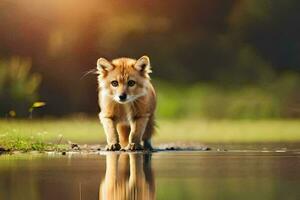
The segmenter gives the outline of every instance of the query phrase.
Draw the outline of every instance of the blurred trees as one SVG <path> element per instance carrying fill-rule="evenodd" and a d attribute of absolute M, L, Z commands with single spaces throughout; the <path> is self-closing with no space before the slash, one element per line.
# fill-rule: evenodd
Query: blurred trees
<path fill-rule="evenodd" d="M 29 111 L 28 110 L 33 102 L 38 99 L 38 89 L 41 82 L 41 78 L 40 74 L 36 73 L 30 73 L 31 65 L 31 60 L 15 57 L 8 60 L 0 60 L 0 112 L 2 116 L 14 115 L 21 116 L 28 116 Z"/>
<path fill-rule="evenodd" d="M 97 109 L 96 79 L 92 76 L 80 79 L 84 73 L 95 66 L 97 58 L 104 57 L 110 59 L 121 56 L 136 57 L 146 54 L 150 56 L 153 67 L 153 78 L 157 80 L 157 89 L 167 93 L 161 100 L 169 114 L 162 116 L 180 116 L 182 104 L 168 98 L 169 88 L 183 86 L 182 91 L 196 89 L 191 93 L 207 95 L 201 99 L 196 95 L 189 96 L 199 110 L 193 108 L 190 112 L 197 110 L 196 116 L 206 112 L 212 117 L 216 115 L 223 117 L 255 116 L 268 117 L 299 117 L 300 98 L 296 91 L 300 91 L 299 80 L 300 61 L 298 54 L 300 50 L 299 32 L 300 2 L 296 0 L 282 1 L 260 0 L 213 0 L 209 1 L 201 0 L 182 1 L 178 0 L 155 1 L 141 0 L 115 1 L 104 1 L 92 0 L 87 2 L 68 0 L 61 1 L 57 0 L 40 1 L 36 0 L 22 1 L 11 1 L 5 0 L 0 2 L 0 57 L 8 59 L 12 56 L 30 57 L 32 61 L 32 71 L 42 74 L 43 80 L 39 92 L 42 99 L 48 103 L 43 112 L 48 115 L 64 115 L 77 112 L 96 113 Z M 206 103 L 216 107 L 224 107 L 227 100 L 212 103 L 213 96 L 223 93 L 215 99 L 226 99 L 233 104 L 229 109 L 236 114 L 215 114 L 219 109 L 210 109 Z M 207 85 L 206 89 L 197 85 Z M 253 106 L 248 100 L 253 98 Z"/>

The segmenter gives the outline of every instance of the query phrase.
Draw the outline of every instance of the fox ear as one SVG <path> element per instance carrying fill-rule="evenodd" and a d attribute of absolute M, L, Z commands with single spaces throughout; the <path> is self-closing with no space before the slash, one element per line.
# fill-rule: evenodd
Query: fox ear
<path fill-rule="evenodd" d="M 108 71 L 113 70 L 114 67 L 112 65 L 109 61 L 104 58 L 99 58 L 97 61 L 97 68 L 99 75 L 105 76 L 106 75 Z"/>
<path fill-rule="evenodd" d="M 140 71 L 141 73 L 147 77 L 149 77 L 149 75 L 147 75 L 153 71 L 151 71 L 150 60 L 148 56 L 141 56 L 143 57 L 139 58 L 134 66 L 136 70 Z"/>

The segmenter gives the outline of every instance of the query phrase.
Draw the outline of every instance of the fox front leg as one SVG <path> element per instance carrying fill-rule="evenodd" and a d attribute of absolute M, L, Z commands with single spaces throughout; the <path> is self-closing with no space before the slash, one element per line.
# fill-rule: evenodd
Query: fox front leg
<path fill-rule="evenodd" d="M 148 121 L 148 117 L 140 117 L 130 122 L 130 127 L 129 142 L 128 144 L 125 148 L 125 150 L 135 151 L 136 150 L 143 150 L 141 143 L 142 138 L 145 131 L 146 126 Z"/>
<path fill-rule="evenodd" d="M 102 124 L 103 124 L 104 131 L 106 135 L 107 142 L 107 146 L 104 148 L 108 151 L 116 151 L 121 149 L 121 147 L 119 143 L 119 138 L 115 127 L 115 123 L 113 119 L 112 118 L 103 116 L 100 114 L 99 116 Z"/>

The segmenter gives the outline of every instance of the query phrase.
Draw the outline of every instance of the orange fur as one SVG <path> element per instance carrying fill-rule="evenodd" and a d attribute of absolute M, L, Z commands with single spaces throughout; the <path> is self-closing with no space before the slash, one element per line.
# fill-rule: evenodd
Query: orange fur
<path fill-rule="evenodd" d="M 99 199 L 118 200 L 122 199 L 139 200 L 152 200 L 156 199 L 156 191 L 155 184 L 154 175 L 151 164 L 151 154 L 116 154 L 108 153 L 106 156 L 106 171 L 105 176 L 101 182 L 99 188 Z"/>
<path fill-rule="evenodd" d="M 129 58 L 121 58 L 115 59 L 110 62 L 103 58 L 98 59 L 97 66 L 98 71 L 99 99 L 100 112 L 99 117 L 104 129 L 107 139 L 107 150 L 118 150 L 122 147 L 126 150 L 137 150 L 142 149 L 141 142 L 144 141 L 144 148 L 151 148 L 150 140 L 154 131 L 154 113 L 156 106 L 156 96 L 155 91 L 150 81 L 149 73 L 151 73 L 150 60 L 146 55 L 137 60 Z"/>

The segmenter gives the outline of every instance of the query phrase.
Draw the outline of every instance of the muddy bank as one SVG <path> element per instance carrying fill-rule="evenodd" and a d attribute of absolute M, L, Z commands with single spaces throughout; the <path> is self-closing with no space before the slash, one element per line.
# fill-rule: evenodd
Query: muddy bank
<path fill-rule="evenodd" d="M 105 147 L 105 145 L 95 144 L 96 145 L 79 144 L 73 143 L 68 145 L 68 147 L 64 150 L 56 150 L 34 151 L 27 151 L 11 150 L 3 148 L 0 147 L 0 155 L 6 153 L 10 154 L 25 153 L 62 153 L 60 154 L 65 155 L 68 153 L 89 153 L 106 152 Z M 155 152 L 170 151 L 210 151 L 211 149 L 212 148 L 203 145 L 199 145 L 181 144 L 167 143 L 169 144 L 161 144 L 156 146 L 155 145 L 153 150 L 149 151 L 136 151 L 134 152 L 149 153 Z M 122 151 L 117 151 L 120 152 L 124 152 Z M 126 151 L 129 152 L 133 152 L 131 151 Z"/>
<path fill-rule="evenodd" d="M 210 147 L 202 145 L 181 144 L 170 143 L 166 143 L 168 144 L 161 144 L 153 147 L 155 148 L 150 152 L 169 151 L 210 151 L 211 149 Z M 70 152 L 71 151 L 84 151 L 91 152 L 102 151 L 106 151 L 105 149 L 105 145 L 87 145 L 71 144 Z"/>
<path fill-rule="evenodd" d="M 254 143 L 246 144 L 248 143 L 238 144 L 231 143 L 225 144 L 211 144 L 207 145 L 196 143 L 179 142 L 175 143 L 165 143 L 154 145 L 154 149 L 151 151 L 135 151 L 133 152 L 145 153 L 168 152 L 182 152 L 186 151 L 203 152 L 238 152 L 243 153 L 258 152 L 263 153 L 274 152 L 278 153 L 289 152 L 300 152 L 299 143 Z M 63 155 L 76 153 L 77 154 L 95 154 L 108 152 L 105 149 L 105 144 L 80 144 L 72 143 L 70 144 L 66 144 L 63 148 L 59 148 L 43 149 L 39 151 L 35 150 L 24 151 L 22 150 L 14 150 L 6 149 L 0 146 L 0 155 L 6 154 L 31 153 L 42 153 L 59 154 Z M 121 153 L 125 151 L 114 151 Z M 131 150 L 126 152 L 132 152 Z"/>
<path fill-rule="evenodd" d="M 187 145 L 181 144 L 183 145 L 167 144 L 160 144 L 162 145 L 154 146 L 154 149 L 150 151 L 150 150 L 130 151 L 114 151 L 117 152 L 121 152 L 119 153 L 126 152 L 131 152 L 148 153 L 152 153 L 166 151 L 209 151 L 212 149 L 208 147 L 200 145 L 192 145 L 194 146 Z M 85 144 L 83 145 L 75 144 L 71 144 L 69 149 L 66 151 L 62 151 L 61 153 L 62 155 L 66 155 L 68 153 L 92 153 L 96 153 L 109 152 L 105 150 L 105 145 L 89 145 Z"/>

